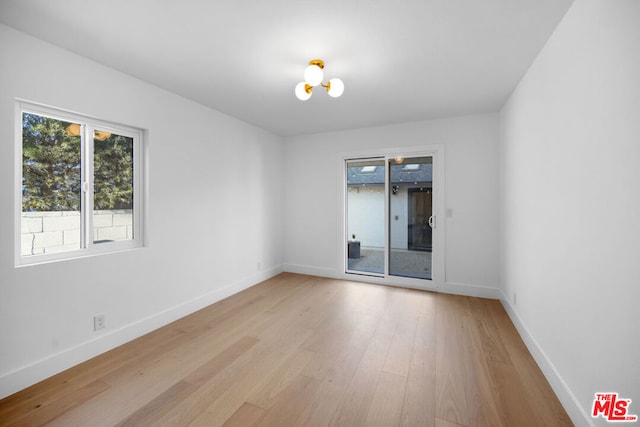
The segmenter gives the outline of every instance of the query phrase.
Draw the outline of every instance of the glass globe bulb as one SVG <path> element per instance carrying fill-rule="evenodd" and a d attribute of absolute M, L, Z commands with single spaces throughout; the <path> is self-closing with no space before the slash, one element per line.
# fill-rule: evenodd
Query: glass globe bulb
<path fill-rule="evenodd" d="M 295 90 L 295 94 L 298 99 L 302 101 L 304 101 L 308 100 L 311 96 L 311 92 L 307 92 L 305 87 L 306 83 L 307 82 L 301 82 L 296 85 Z"/>
<path fill-rule="evenodd" d="M 317 86 L 322 82 L 323 76 L 323 71 L 319 66 L 315 65 L 309 65 L 306 69 L 304 73 L 304 78 L 306 82 L 312 86 Z"/>
<path fill-rule="evenodd" d="M 344 90 L 344 84 L 341 79 L 337 78 L 334 78 L 329 80 L 329 85 L 328 94 L 332 97 L 339 97 L 343 94 Z"/>

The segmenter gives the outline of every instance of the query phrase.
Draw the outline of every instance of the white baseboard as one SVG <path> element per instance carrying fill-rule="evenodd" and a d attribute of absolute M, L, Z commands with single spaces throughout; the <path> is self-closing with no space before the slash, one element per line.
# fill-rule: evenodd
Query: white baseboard
<path fill-rule="evenodd" d="M 504 293 L 500 291 L 501 296 L 500 300 L 510 318 L 535 361 L 538 365 L 552 388 L 572 421 L 577 426 L 583 426 L 594 427 L 593 421 L 589 416 L 589 412 L 582 407 L 572 392 L 542 348 L 529 331 L 522 321 Z"/>
<path fill-rule="evenodd" d="M 339 272 L 333 269 L 293 264 L 284 264 L 284 271 L 294 273 L 338 279 L 357 281 L 394 286 L 400 286 L 439 292 L 484 298 L 497 299 L 501 299 L 501 293 L 498 288 L 452 282 L 446 282 L 445 285 L 433 283 L 428 286 L 422 286 L 412 282 L 419 282 L 420 280 L 399 277 L 395 280 L 391 280 L 373 276 L 350 274 Z"/>
<path fill-rule="evenodd" d="M 203 295 L 127 325 L 75 346 L 64 350 L 0 376 L 0 399 L 5 397 L 105 352 L 179 319 L 272 277 L 284 271 L 282 266 L 277 266 L 257 273 L 232 283 Z"/>
<path fill-rule="evenodd" d="M 285 272 L 301 274 L 321 277 L 332 278 L 336 279 L 341 278 L 339 274 L 334 269 L 315 267 L 306 265 L 290 264 L 284 264 L 283 268 Z"/>
<path fill-rule="evenodd" d="M 452 282 L 447 282 L 438 288 L 438 291 L 444 293 L 491 299 L 500 299 L 501 293 L 499 289 L 493 287 L 467 284 Z"/>

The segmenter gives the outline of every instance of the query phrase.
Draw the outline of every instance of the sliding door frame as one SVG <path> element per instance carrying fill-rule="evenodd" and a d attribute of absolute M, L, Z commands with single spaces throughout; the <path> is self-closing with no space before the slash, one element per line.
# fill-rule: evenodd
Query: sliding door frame
<path fill-rule="evenodd" d="M 445 177 L 444 169 L 445 161 L 445 151 L 443 145 L 429 145 L 420 147 L 406 147 L 375 149 L 340 153 L 338 157 L 339 173 L 338 230 L 337 240 L 339 275 L 342 279 L 428 290 L 440 290 L 446 282 L 445 273 Z M 384 233 L 385 245 L 385 275 L 371 275 L 348 272 L 346 251 L 348 236 L 346 166 L 348 160 L 385 159 L 385 169 L 389 168 L 389 160 L 398 157 L 433 157 L 433 205 L 434 227 L 432 231 L 432 280 L 395 276 L 389 275 L 389 238 L 390 234 L 389 207 L 389 188 L 388 170 L 386 170 L 385 184 L 385 201 L 384 205 L 385 227 Z"/>

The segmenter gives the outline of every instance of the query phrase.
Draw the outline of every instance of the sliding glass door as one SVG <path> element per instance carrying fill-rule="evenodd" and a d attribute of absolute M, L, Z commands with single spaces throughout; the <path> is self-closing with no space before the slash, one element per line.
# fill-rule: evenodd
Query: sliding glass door
<path fill-rule="evenodd" d="M 397 157 L 389 161 L 389 181 L 391 189 L 388 195 L 390 212 L 389 231 L 389 275 L 425 279 L 432 279 L 432 228 L 433 224 L 432 195 L 433 176 L 432 171 L 432 157 L 425 157 L 407 158 Z"/>
<path fill-rule="evenodd" d="M 362 274 L 381 277 L 398 276 L 415 279 L 432 280 L 433 233 L 434 221 L 433 198 L 433 156 L 412 157 L 386 156 L 387 157 L 345 160 L 346 205 L 345 226 L 346 231 L 345 248 L 347 273 Z"/>

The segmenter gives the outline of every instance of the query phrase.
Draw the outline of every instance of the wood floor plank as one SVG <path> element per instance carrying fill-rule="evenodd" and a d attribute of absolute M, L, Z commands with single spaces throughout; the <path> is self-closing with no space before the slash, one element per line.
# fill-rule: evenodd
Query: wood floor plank
<path fill-rule="evenodd" d="M 407 390 L 405 394 L 401 422 L 401 426 L 412 427 L 433 427 L 435 420 L 436 382 L 436 325 L 435 304 L 434 300 L 430 311 L 425 312 L 419 317 L 416 330 L 407 384 Z"/>
<path fill-rule="evenodd" d="M 390 327 L 388 323 L 393 323 L 391 319 L 381 321 L 375 333 L 370 340 L 367 348 L 348 387 L 343 400 L 334 417 L 331 425 L 342 426 L 350 426 L 361 425 L 366 418 L 393 338 L 394 327 Z"/>
<path fill-rule="evenodd" d="M 418 319 L 418 316 L 401 316 L 384 364 L 383 371 L 406 377 L 408 376 L 411 362 L 412 352 Z"/>
<path fill-rule="evenodd" d="M 380 321 L 379 317 L 364 313 L 358 313 L 358 320 L 354 320 L 354 323 L 350 325 L 347 324 L 343 325 L 343 334 L 348 337 L 348 341 L 344 342 L 339 346 L 323 347 L 319 347 L 315 353 L 319 356 L 314 358 L 304 370 L 304 375 L 311 376 L 320 380 L 329 380 L 337 384 L 345 385 L 350 381 L 363 354 Z"/>
<path fill-rule="evenodd" d="M 468 426 L 462 425 L 438 418 L 436 418 L 435 421 L 435 427 L 470 427 Z"/>
<path fill-rule="evenodd" d="M 496 427 L 506 425 L 500 417 L 500 409 L 501 403 L 498 397 L 495 381 L 489 366 L 490 354 L 485 352 L 483 345 L 483 336 L 481 332 L 483 317 L 476 317 L 471 302 L 478 299 L 463 297 L 468 309 L 463 319 L 465 323 L 466 341 L 466 348 L 465 359 L 471 373 L 469 386 L 467 390 L 469 403 L 471 401 L 470 425 L 479 426 Z"/>
<path fill-rule="evenodd" d="M 344 397 L 346 390 L 346 385 L 334 383 L 332 380 L 325 380 L 320 384 L 314 397 L 307 405 L 302 413 L 298 418 L 298 425 L 312 427 L 325 427 L 331 424 L 333 414 L 335 414 Z"/>
<path fill-rule="evenodd" d="M 176 426 L 188 425 L 196 420 L 204 424 L 215 425 L 221 425 L 244 403 L 251 392 L 265 381 L 271 369 L 292 353 L 307 336 L 306 334 L 286 336 L 281 341 L 273 343 L 262 341 L 253 347 L 232 363 L 220 371 L 179 404 L 172 412 L 159 421 L 159 425 Z M 213 412 L 218 406 L 222 406 L 221 411 L 213 416 L 209 416 L 206 412 Z M 291 345 L 286 347 L 280 345 L 283 340 L 289 340 Z M 214 417 L 217 424 L 212 424 Z"/>
<path fill-rule="evenodd" d="M 444 295 L 439 298 L 440 302 L 438 310 L 442 315 L 438 320 L 438 349 L 436 381 L 438 399 L 435 413 L 439 418 L 465 425 L 497 427 L 503 425 L 499 415 L 495 386 L 487 362 L 488 356 L 483 352 L 478 319 L 472 317 L 468 297 L 455 297 Z"/>
<path fill-rule="evenodd" d="M 74 392 L 67 394 L 59 399 L 53 401 L 44 407 L 40 406 L 31 411 L 23 413 L 20 417 L 12 419 L 9 417 L 0 417 L 0 425 L 8 427 L 11 426 L 37 426 L 44 425 L 51 422 L 61 415 L 73 408 L 77 407 L 110 388 L 108 385 L 98 380 L 96 380 L 79 389 Z"/>
<path fill-rule="evenodd" d="M 465 336 L 462 317 L 465 307 L 463 300 L 457 297 L 446 295 L 439 295 L 437 311 L 437 332 L 436 389 L 437 400 L 436 405 L 436 417 L 445 420 L 463 425 L 469 425 L 471 410 L 466 391 L 470 374 L 464 358 L 465 346 Z"/>
<path fill-rule="evenodd" d="M 0 401 L 0 426 L 63 426 L 86 427 L 139 425 L 150 426 L 255 426 L 259 425 L 350 426 L 366 425 L 456 427 L 530 425 L 571 426 L 570 420 L 498 301 L 284 273 L 6 398 Z"/>
<path fill-rule="evenodd" d="M 480 339 L 484 354 L 491 360 L 508 364 L 511 363 L 509 355 L 503 342 L 499 335 L 499 331 L 492 313 L 494 303 L 500 304 L 499 302 L 478 298 L 470 298 L 466 300 L 469 304 L 471 317 L 476 320 Z"/>
<path fill-rule="evenodd" d="M 207 406 L 191 423 L 194 426 L 205 426 L 209 427 L 213 426 L 222 425 L 241 405 L 245 403 L 248 396 L 258 388 L 263 386 L 268 380 L 272 367 L 277 365 L 290 356 L 296 351 L 299 344 L 288 345 L 284 346 L 276 344 L 262 355 L 260 360 L 255 360 L 241 372 L 237 372 L 233 379 L 233 383 L 220 395 Z M 293 342 L 302 342 L 307 336 L 301 335 L 297 339 L 293 339 Z"/>
<path fill-rule="evenodd" d="M 68 411 L 49 423 L 50 426 L 92 426 L 96 427 L 116 425 L 120 421 L 148 403 L 164 392 L 179 380 L 184 374 L 179 370 L 180 362 L 169 359 L 164 359 L 156 364 L 121 377 L 107 390 L 101 393 L 98 398 L 90 399 L 82 405 Z"/>
<path fill-rule="evenodd" d="M 538 419 L 536 407 L 539 403 L 523 399 L 522 397 L 527 395 L 518 375 L 513 366 L 494 361 L 490 361 L 490 368 L 496 383 L 496 387 L 500 401 L 500 412 L 505 425 L 509 426 L 513 425 L 524 426 L 538 426 L 542 427 L 545 425 Z"/>
<path fill-rule="evenodd" d="M 266 414 L 267 410 L 255 406 L 248 403 L 244 403 L 225 423 L 222 427 L 251 427 L 256 425 Z"/>
<path fill-rule="evenodd" d="M 402 411 L 407 382 L 407 377 L 383 371 L 380 376 L 364 425 L 374 427 L 378 426 L 382 427 L 399 425 Z"/>
<path fill-rule="evenodd" d="M 298 350 L 299 345 L 312 333 L 303 325 L 288 321 L 288 316 L 282 316 L 286 319 L 271 323 L 275 330 L 268 329 L 259 335 L 260 342 L 232 364 L 212 378 L 191 396 L 179 405 L 169 419 L 161 420 L 165 425 L 186 425 L 190 423 L 205 425 L 222 425 L 246 400 L 255 389 L 262 386 L 269 378 L 271 371 Z M 289 312 L 295 314 L 294 310 Z"/>
<path fill-rule="evenodd" d="M 300 375 L 298 375 L 281 394 L 273 406 L 261 420 L 256 425 L 262 427 L 271 427 L 292 426 L 301 425 L 299 420 L 307 406 L 311 402 L 318 390 L 320 383 L 317 379 Z"/>
<path fill-rule="evenodd" d="M 182 380 L 175 384 L 125 419 L 118 425 L 151 425 L 171 413 L 177 405 L 190 396 L 201 386 L 206 383 L 213 377 L 223 370 L 258 343 L 258 340 L 252 337 L 242 337 L 228 348 L 218 354 L 209 361 L 190 373 Z"/>
<path fill-rule="evenodd" d="M 254 346 L 260 341 L 254 337 L 243 337 L 226 349 L 218 354 L 210 360 L 188 374 L 183 380 L 196 386 L 200 386 L 208 382 L 212 377 L 216 375 L 235 360 Z"/>
<path fill-rule="evenodd" d="M 154 399 L 117 424 L 118 427 L 132 427 L 137 426 L 150 425 L 169 412 L 183 399 L 194 391 L 196 387 L 192 384 L 184 381 L 179 381 Z"/>
<path fill-rule="evenodd" d="M 274 369 L 269 375 L 269 380 L 261 387 L 255 390 L 248 397 L 247 402 L 264 409 L 269 410 L 279 399 L 282 392 L 288 389 L 291 382 L 295 380 L 315 356 L 315 353 L 304 349 L 301 349 L 285 360 L 278 369 Z"/>

